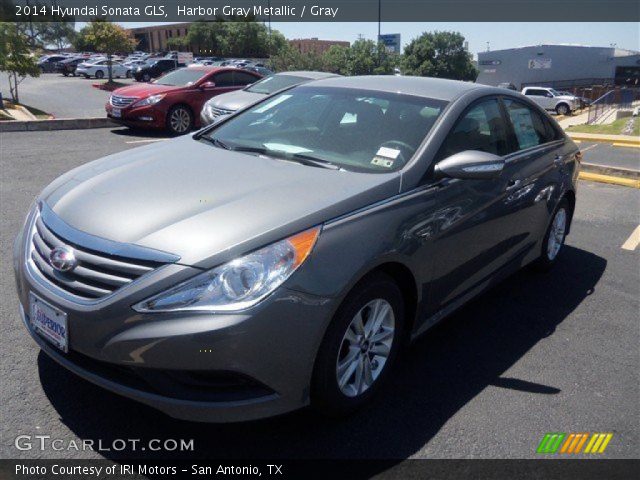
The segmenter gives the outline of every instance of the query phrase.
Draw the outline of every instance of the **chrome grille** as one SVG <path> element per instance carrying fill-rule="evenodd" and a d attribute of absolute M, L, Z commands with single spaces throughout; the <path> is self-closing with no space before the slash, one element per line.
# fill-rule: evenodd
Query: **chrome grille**
<path fill-rule="evenodd" d="M 68 293 L 86 300 L 94 300 L 108 295 L 136 280 L 136 279 L 162 265 L 162 263 L 117 257 L 83 248 L 66 241 L 46 226 L 38 213 L 31 229 L 31 239 L 29 257 L 33 265 L 46 280 Z M 50 252 L 57 247 L 67 247 L 72 248 L 78 265 L 69 272 L 62 272 L 55 269 L 52 265 L 50 259 Z"/>
<path fill-rule="evenodd" d="M 131 104 L 138 99 L 135 97 L 128 97 L 115 95 L 111 95 L 110 98 L 110 104 L 115 107 L 121 107 L 119 108 L 125 107 Z"/>
<path fill-rule="evenodd" d="M 223 108 L 212 107 L 211 109 L 211 113 L 213 117 L 213 118 L 217 118 L 221 116 L 224 116 L 232 114 L 235 110 L 221 109 Z"/>

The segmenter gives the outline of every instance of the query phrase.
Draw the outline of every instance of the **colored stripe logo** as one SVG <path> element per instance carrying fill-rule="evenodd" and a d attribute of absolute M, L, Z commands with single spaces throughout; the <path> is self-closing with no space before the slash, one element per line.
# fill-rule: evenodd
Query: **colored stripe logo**
<path fill-rule="evenodd" d="M 537 454 L 577 454 L 581 453 L 590 454 L 599 454 L 604 452 L 613 436 L 613 433 L 568 433 L 552 432 L 544 435 L 537 449 Z"/>

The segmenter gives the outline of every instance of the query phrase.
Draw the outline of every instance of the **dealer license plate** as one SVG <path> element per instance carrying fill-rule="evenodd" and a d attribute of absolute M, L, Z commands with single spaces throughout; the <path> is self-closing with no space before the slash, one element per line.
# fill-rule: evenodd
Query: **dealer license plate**
<path fill-rule="evenodd" d="M 30 292 L 30 321 L 35 331 L 51 343 L 63 351 L 68 352 L 68 339 L 67 314 L 45 302 L 34 294 Z"/>

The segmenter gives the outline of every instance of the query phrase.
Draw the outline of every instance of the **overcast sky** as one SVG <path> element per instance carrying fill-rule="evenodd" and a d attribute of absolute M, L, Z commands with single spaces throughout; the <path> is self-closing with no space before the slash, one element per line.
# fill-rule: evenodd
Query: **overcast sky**
<path fill-rule="evenodd" d="M 469 42 L 470 51 L 475 54 L 486 50 L 488 41 L 492 50 L 548 43 L 564 43 L 594 46 L 608 46 L 615 43 L 621 49 L 640 50 L 640 30 L 637 23 L 468 23 L 464 22 L 438 23 L 398 23 L 382 22 L 382 33 L 401 33 L 403 46 L 424 31 L 443 30 L 460 31 Z M 272 27 L 280 31 L 289 39 L 316 37 L 322 39 L 355 41 L 360 35 L 368 39 L 376 39 L 378 24 L 374 22 L 343 23 L 273 22 Z M 158 24 L 159 23 L 121 23 L 126 27 L 133 27 Z"/>

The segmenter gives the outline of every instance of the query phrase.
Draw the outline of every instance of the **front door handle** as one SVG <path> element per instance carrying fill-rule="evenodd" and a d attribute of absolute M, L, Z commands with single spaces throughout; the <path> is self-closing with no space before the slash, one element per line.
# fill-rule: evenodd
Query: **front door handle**
<path fill-rule="evenodd" d="M 518 179 L 514 179 L 516 180 L 510 180 L 507 186 L 506 185 L 506 190 L 509 191 L 513 190 L 519 187 L 522 183 L 522 181 Z"/>

